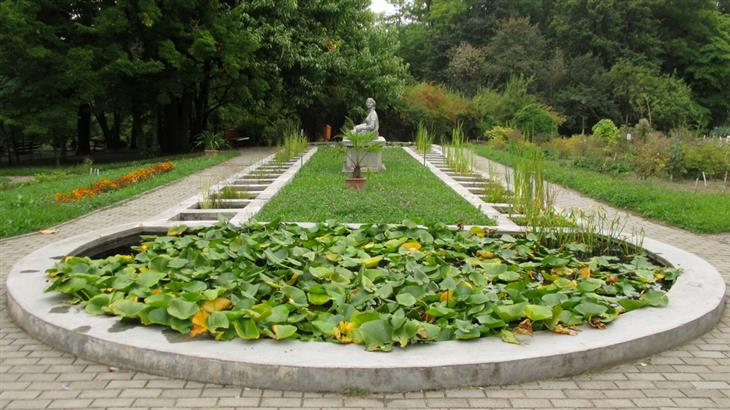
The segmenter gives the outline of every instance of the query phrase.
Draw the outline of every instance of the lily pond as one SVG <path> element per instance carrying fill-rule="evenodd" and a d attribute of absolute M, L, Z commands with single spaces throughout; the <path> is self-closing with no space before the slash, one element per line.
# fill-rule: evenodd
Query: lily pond
<path fill-rule="evenodd" d="M 660 307 L 668 303 L 666 292 L 680 274 L 678 269 L 661 266 L 642 254 L 615 256 L 593 255 L 577 242 L 554 249 L 545 247 L 534 235 L 503 235 L 482 228 L 452 229 L 440 223 L 423 227 L 407 221 L 399 225 L 371 225 L 354 228 L 331 222 L 304 227 L 295 224 L 253 223 L 238 227 L 225 223 L 203 228 L 173 227 L 164 235 L 144 235 L 139 246 L 132 246 L 128 253 L 99 258 L 69 256 L 49 270 L 50 290 L 68 295 L 71 303 L 81 303 L 89 314 L 107 314 L 133 321 L 170 328 L 193 337 L 212 337 L 218 340 L 271 338 L 362 344 L 367 350 L 385 351 L 415 343 L 497 336 L 510 343 L 520 343 L 520 338 L 540 329 L 573 336 L 583 323 L 601 329 L 627 311 L 647 306 Z"/>

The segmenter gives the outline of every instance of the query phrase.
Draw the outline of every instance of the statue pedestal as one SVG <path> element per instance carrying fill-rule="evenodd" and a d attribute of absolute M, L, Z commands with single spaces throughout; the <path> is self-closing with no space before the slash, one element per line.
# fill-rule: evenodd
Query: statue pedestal
<path fill-rule="evenodd" d="M 361 172 L 377 172 L 384 171 L 385 167 L 382 162 L 382 150 L 375 152 L 368 152 L 362 153 L 352 148 L 352 144 L 348 139 L 343 140 L 343 144 L 347 149 L 346 158 L 341 172 L 349 173 L 353 173 L 354 164 L 353 158 L 358 158 L 362 155 L 361 168 Z M 372 142 L 383 147 L 387 141 L 381 136 Z"/>

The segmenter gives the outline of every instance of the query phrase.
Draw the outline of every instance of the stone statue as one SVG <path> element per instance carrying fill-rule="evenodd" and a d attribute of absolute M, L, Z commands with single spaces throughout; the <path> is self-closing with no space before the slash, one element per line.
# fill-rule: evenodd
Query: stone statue
<path fill-rule="evenodd" d="M 375 109 L 376 104 L 374 98 L 367 98 L 366 105 L 368 109 L 368 113 L 363 123 L 355 126 L 352 131 L 356 133 L 370 132 L 374 132 L 375 136 L 378 137 L 379 127 L 379 122 L 377 113 Z"/>
<path fill-rule="evenodd" d="M 352 141 L 345 137 L 342 142 L 345 147 L 348 147 L 348 154 L 343 168 L 343 172 L 352 173 L 356 167 L 353 158 L 359 158 L 358 164 L 363 171 L 375 172 L 384 171 L 385 167 L 382 163 L 382 155 L 380 149 L 368 152 L 361 158 L 358 153 L 353 147 Z M 367 98 L 366 105 L 368 109 L 368 113 L 363 123 L 356 125 L 350 132 L 357 134 L 372 132 L 375 136 L 374 140 L 370 143 L 382 147 L 386 144 L 386 139 L 379 135 L 379 123 L 378 116 L 375 110 L 376 101 L 372 98 Z"/>

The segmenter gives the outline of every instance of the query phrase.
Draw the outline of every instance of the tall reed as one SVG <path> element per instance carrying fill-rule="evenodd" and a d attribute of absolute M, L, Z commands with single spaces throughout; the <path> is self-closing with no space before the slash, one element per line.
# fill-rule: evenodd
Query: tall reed
<path fill-rule="evenodd" d="M 447 165 L 456 172 L 462 174 L 466 174 L 472 171 L 474 163 L 474 157 L 469 144 L 465 139 L 463 129 L 462 123 L 458 123 L 456 127 L 452 129 L 451 141 L 446 146 L 446 152 Z"/>
<path fill-rule="evenodd" d="M 420 153 L 426 153 L 430 152 L 433 140 L 432 135 L 428 131 L 423 122 L 419 122 L 415 140 L 416 150 Z"/>
<path fill-rule="evenodd" d="M 305 150 L 308 145 L 308 141 L 306 137 L 295 133 L 287 134 L 284 139 L 283 144 L 278 147 L 275 156 L 275 160 L 280 163 L 288 161 L 297 156 Z"/>

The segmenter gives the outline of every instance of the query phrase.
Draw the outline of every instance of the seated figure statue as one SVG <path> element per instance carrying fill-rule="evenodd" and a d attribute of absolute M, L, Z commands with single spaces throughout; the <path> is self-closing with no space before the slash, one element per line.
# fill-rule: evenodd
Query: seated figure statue
<path fill-rule="evenodd" d="M 379 130 L 379 122 L 377 113 L 375 109 L 376 104 L 374 98 L 367 98 L 366 105 L 368 109 L 368 113 L 363 123 L 355 126 L 352 131 L 356 133 L 370 132 L 374 132 L 375 136 L 379 136 L 378 132 Z"/>
<path fill-rule="evenodd" d="M 371 142 L 382 147 L 386 144 L 386 139 L 379 135 L 379 123 L 378 116 L 375 110 L 376 101 L 372 98 L 367 98 L 366 105 L 368 109 L 368 113 L 363 123 L 356 125 L 351 131 L 357 134 L 371 132 L 377 137 Z M 362 169 L 368 171 L 377 172 L 385 170 L 385 166 L 382 163 L 382 155 L 380 151 L 368 153 L 364 158 Z M 352 160 L 352 155 L 347 155 L 343 171 L 350 173 L 354 170 L 354 164 Z M 352 149 L 353 144 L 346 136 L 343 140 L 343 145 Z"/>

